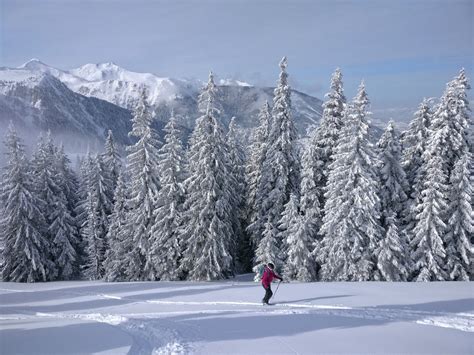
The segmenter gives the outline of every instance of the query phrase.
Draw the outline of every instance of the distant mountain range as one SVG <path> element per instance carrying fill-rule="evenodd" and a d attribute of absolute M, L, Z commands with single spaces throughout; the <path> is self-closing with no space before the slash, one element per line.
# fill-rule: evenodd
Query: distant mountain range
<path fill-rule="evenodd" d="M 162 127 L 168 119 L 172 108 L 181 118 L 181 122 L 187 134 L 191 131 L 198 116 L 197 101 L 200 90 L 204 83 L 196 80 L 185 80 L 159 77 L 150 73 L 138 73 L 126 70 L 112 63 L 88 64 L 72 70 L 60 70 L 34 59 L 17 68 L 0 67 L 0 128 L 6 126 L 11 119 L 23 133 L 31 132 L 34 138 L 40 130 L 50 130 L 62 139 L 72 149 L 83 149 L 85 144 L 95 146 L 102 143 L 108 129 L 112 129 L 118 141 L 124 144 L 129 143 L 128 132 L 131 126 L 131 112 L 143 87 L 147 88 L 150 104 L 155 110 L 158 128 Z M 240 81 L 223 79 L 219 83 L 219 91 L 224 113 L 220 120 L 226 126 L 234 115 L 244 137 L 248 137 L 251 128 L 257 124 L 257 114 L 265 100 L 272 101 L 273 95 L 273 87 L 256 87 Z M 296 125 L 301 134 L 305 134 L 309 126 L 318 124 L 322 110 L 322 101 L 293 89 L 292 93 L 293 113 Z"/>

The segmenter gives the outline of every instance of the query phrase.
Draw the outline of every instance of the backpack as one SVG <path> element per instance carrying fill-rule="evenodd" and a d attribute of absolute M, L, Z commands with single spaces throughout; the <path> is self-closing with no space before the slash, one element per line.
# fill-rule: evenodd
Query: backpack
<path fill-rule="evenodd" d="M 265 265 L 260 265 L 258 269 L 258 276 L 260 280 L 262 279 L 265 271 Z"/>

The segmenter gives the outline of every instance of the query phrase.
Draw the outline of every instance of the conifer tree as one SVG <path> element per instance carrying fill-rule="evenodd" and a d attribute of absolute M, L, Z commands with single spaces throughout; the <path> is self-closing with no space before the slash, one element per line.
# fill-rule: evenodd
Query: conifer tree
<path fill-rule="evenodd" d="M 318 235 L 322 222 L 322 213 L 320 203 L 320 194 L 321 186 L 317 186 L 317 182 L 320 183 L 321 179 L 316 176 L 317 172 L 313 164 L 315 163 L 312 154 L 313 150 L 309 147 L 306 148 L 302 156 L 301 191 L 301 198 L 300 207 L 302 223 L 305 225 L 305 230 L 312 242 L 315 254 L 319 252 L 318 244 Z"/>
<path fill-rule="evenodd" d="M 250 242 L 244 229 L 245 209 L 245 201 L 244 199 L 246 191 L 244 159 L 245 161 L 244 151 L 239 139 L 237 132 L 238 128 L 235 122 L 235 116 L 231 120 L 226 138 L 228 149 L 228 167 L 230 174 L 229 178 L 231 203 L 232 212 L 233 237 L 231 249 L 236 268 L 245 270 L 251 268 Z"/>
<path fill-rule="evenodd" d="M 105 281 L 122 281 L 127 280 L 127 256 L 132 248 L 132 241 L 126 228 L 127 206 L 126 207 L 127 201 L 126 186 L 120 170 L 117 179 L 117 185 L 114 194 L 114 206 L 113 211 L 110 217 L 110 224 L 106 239 L 107 239 L 109 246 L 108 250 L 106 252 L 106 259 L 104 263 L 105 271 Z"/>
<path fill-rule="evenodd" d="M 430 123 L 432 119 L 432 113 L 429 99 L 424 99 L 415 113 L 413 120 L 409 123 L 409 129 L 404 133 L 403 140 L 403 155 L 402 164 L 406 173 L 408 186 L 411 187 L 412 194 L 415 194 L 420 191 L 414 191 L 422 179 L 420 175 L 420 169 L 423 164 L 422 155 L 426 148 L 429 132 Z"/>
<path fill-rule="evenodd" d="M 357 95 L 348 109 L 345 127 L 339 139 L 339 143 L 333 161 L 330 166 L 328 184 L 326 190 L 326 209 L 321 230 L 324 236 L 320 257 L 324 260 L 321 272 L 323 280 L 356 281 L 376 279 L 374 251 L 380 240 L 382 229 L 380 225 L 380 206 L 377 190 L 378 181 L 375 167 L 377 162 L 373 146 L 369 138 L 369 126 L 367 109 L 369 102 L 364 85 L 361 84 Z"/>
<path fill-rule="evenodd" d="M 54 237 L 50 233 L 48 227 L 53 223 L 53 215 L 61 189 L 58 184 L 58 173 L 56 161 L 56 148 L 52 140 L 51 134 L 48 130 L 46 137 L 40 136 L 36 150 L 33 155 L 32 164 L 32 173 L 34 177 L 35 194 L 37 195 L 41 204 L 40 209 L 44 217 L 46 228 L 44 235 L 52 246 Z M 52 280 L 57 277 L 58 271 L 55 263 L 51 263 L 52 268 L 48 270 L 49 275 L 48 278 Z M 54 256 L 51 249 L 50 259 L 54 261 Z"/>
<path fill-rule="evenodd" d="M 443 140 L 439 131 L 433 133 L 433 137 L 430 143 L 431 152 L 425 151 L 426 167 L 426 173 L 427 179 L 424 183 L 424 188 L 422 192 L 422 203 L 417 209 L 419 211 L 416 217 L 417 223 L 414 229 L 414 237 L 411 242 L 412 256 L 414 263 L 414 274 L 417 281 L 426 281 L 443 280 L 447 278 L 444 269 L 446 254 L 443 238 L 446 231 L 446 225 L 444 221 L 443 214 L 447 207 L 447 177 L 443 167 L 443 161 L 441 157 L 438 153 Z"/>
<path fill-rule="evenodd" d="M 86 155 L 81 159 L 79 167 L 79 177 L 77 193 L 77 201 L 76 206 L 74 210 L 76 223 L 82 237 L 82 230 L 83 226 L 85 226 L 87 218 L 86 208 L 87 202 L 88 192 L 92 189 L 91 186 L 90 177 L 93 166 L 93 160 L 89 150 Z M 85 249 L 84 245 L 82 249 L 86 250 Z M 83 240 L 80 242 L 84 242 Z"/>
<path fill-rule="evenodd" d="M 181 141 L 181 133 L 177 124 L 177 119 L 172 111 L 172 115 L 164 130 L 166 133 L 165 138 L 165 142 L 158 152 L 160 161 L 160 166 L 159 173 L 161 188 L 157 195 L 157 199 L 159 207 L 155 210 L 154 223 L 151 233 L 154 237 L 154 243 L 151 247 L 152 257 L 157 270 L 157 277 L 161 280 L 177 280 L 180 278 L 179 265 L 183 250 L 182 240 L 180 240 L 180 230 L 182 222 L 182 206 L 184 202 L 184 189 L 183 182 L 185 177 L 184 170 L 185 157 Z"/>
<path fill-rule="evenodd" d="M 122 166 L 121 161 L 121 157 L 112 132 L 110 129 L 105 143 L 105 151 L 103 154 L 103 161 L 107 172 L 112 183 L 112 191 L 115 191 L 119 174 Z"/>
<path fill-rule="evenodd" d="M 256 204 L 256 201 L 258 188 L 263 171 L 263 162 L 266 156 L 268 136 L 272 121 L 270 104 L 266 100 L 258 115 L 259 124 L 253 131 L 251 141 L 252 141 L 249 152 L 248 162 L 246 166 L 247 198 L 247 203 L 248 217 L 247 215 L 248 224 L 254 223 L 258 215 L 259 208 Z M 257 244 L 261 236 L 253 234 L 250 239 L 255 246 Z"/>
<path fill-rule="evenodd" d="M 414 230 L 416 223 L 417 207 L 421 205 L 423 185 L 425 178 L 424 174 L 425 164 L 423 158 L 423 154 L 426 149 L 428 140 L 430 126 L 433 114 L 431 110 L 429 99 L 424 99 L 420 105 L 413 119 L 410 123 L 408 131 L 404 132 L 403 142 L 403 152 L 402 165 L 406 173 L 408 190 L 407 191 L 408 197 L 403 220 L 404 218 L 405 231 L 411 241 L 414 237 Z"/>
<path fill-rule="evenodd" d="M 147 93 L 143 91 L 139 102 L 134 112 L 132 122 L 132 129 L 129 135 L 138 139 L 136 143 L 128 147 L 127 170 L 130 177 L 129 200 L 128 205 L 130 209 L 127 214 L 127 232 L 132 240 L 133 249 L 127 254 L 127 272 L 129 280 L 157 280 L 156 268 L 150 251 L 153 243 L 153 237 L 151 233 L 151 229 L 155 222 L 154 213 L 157 207 L 156 198 L 160 187 L 159 182 L 159 163 L 158 150 L 161 144 L 155 131 L 152 126 L 152 118 L 147 102 Z"/>
<path fill-rule="evenodd" d="M 303 162 L 306 166 L 306 172 L 303 177 L 302 186 L 306 187 L 303 199 L 308 201 L 301 205 L 304 212 L 307 203 L 314 204 L 315 198 L 318 198 L 321 209 L 325 204 L 324 189 L 327 184 L 329 169 L 329 165 L 334 161 L 333 157 L 341 133 L 344 125 L 344 113 L 346 105 L 346 98 L 344 93 L 341 69 L 337 68 L 333 74 L 331 80 L 330 91 L 325 95 L 326 100 L 323 104 L 323 112 L 319 126 L 310 134 L 310 142 L 304 154 Z M 316 212 L 314 219 L 314 225 L 320 224 L 320 219 L 318 219 L 318 207 L 315 206 Z"/>
<path fill-rule="evenodd" d="M 54 209 L 51 216 L 52 221 L 48 229 L 52 239 L 52 245 L 54 261 L 57 269 L 58 275 L 57 275 L 60 280 L 69 280 L 73 277 L 78 275 L 78 267 L 79 260 L 77 250 L 79 243 L 77 230 L 74 218 L 72 217 L 68 208 L 68 201 L 62 190 L 56 198 Z"/>
<path fill-rule="evenodd" d="M 104 262 L 105 248 L 103 236 L 99 228 L 100 227 L 98 200 L 94 192 L 89 189 L 85 203 L 85 212 L 87 217 L 83 226 L 82 225 L 81 233 L 86 245 L 86 262 L 84 266 L 84 274 L 88 279 L 93 280 L 101 279 L 104 275 Z"/>
<path fill-rule="evenodd" d="M 64 150 L 64 146 L 61 144 L 56 152 L 56 162 L 58 174 L 57 178 L 59 186 L 62 192 L 58 196 L 60 199 L 59 204 L 64 203 L 65 205 L 65 209 L 63 218 L 66 225 L 66 229 L 69 229 L 70 233 L 66 235 L 67 240 L 63 243 L 70 244 L 73 250 L 69 250 L 69 254 L 74 255 L 74 261 L 72 266 L 72 274 L 68 278 L 78 277 L 80 273 L 80 266 L 83 260 L 85 251 L 83 247 L 83 242 L 81 238 L 76 212 L 79 200 L 78 189 L 79 184 L 76 173 L 71 169 L 71 163 Z M 62 250 L 61 247 L 56 247 L 55 251 Z M 58 256 L 54 257 L 58 260 Z M 60 274 L 62 268 L 60 266 Z"/>
<path fill-rule="evenodd" d="M 278 84 L 274 92 L 274 102 L 272 114 L 273 118 L 268 137 L 265 157 L 262 166 L 262 175 L 258 187 L 256 199 L 256 203 L 258 214 L 254 222 L 247 229 L 258 241 L 265 228 L 265 224 L 269 224 L 272 228 L 277 226 L 291 193 L 299 194 L 299 184 L 300 170 L 296 146 L 297 135 L 291 113 L 291 91 L 288 83 L 287 60 L 285 56 L 280 63 L 281 70 Z M 258 268 L 259 255 L 257 255 L 256 264 Z M 281 246 L 275 243 L 275 247 L 279 248 Z M 261 249 L 260 244 L 257 250 Z"/>
<path fill-rule="evenodd" d="M 408 276 L 408 271 L 411 266 L 408 247 L 408 239 L 404 230 L 399 227 L 403 224 L 404 209 L 406 205 L 407 197 L 406 192 L 408 189 L 405 172 L 401 166 L 401 148 L 399 138 L 392 121 L 391 120 L 377 144 L 378 152 L 378 167 L 380 183 L 379 194 L 381 205 L 381 224 L 384 229 L 383 238 L 376 252 L 378 258 L 377 265 L 384 279 L 388 281 L 404 281 Z"/>
<path fill-rule="evenodd" d="M 408 245 L 405 238 L 401 235 L 399 230 L 395 212 L 390 216 L 385 217 L 385 221 L 386 227 L 385 234 L 375 252 L 377 256 L 377 266 L 383 279 L 387 281 L 406 281 L 409 275 L 409 270 L 406 266 L 411 265 L 406 261 L 409 256 L 407 252 Z"/>
<path fill-rule="evenodd" d="M 378 153 L 379 171 L 381 185 L 380 194 L 382 217 L 382 225 L 384 225 L 384 218 L 390 218 L 394 212 L 397 219 L 400 219 L 404 208 L 406 204 L 408 185 L 405 172 L 401 166 L 401 149 L 399 137 L 395 129 L 393 121 L 390 121 L 382 136 L 377 144 Z"/>
<path fill-rule="evenodd" d="M 298 203 L 296 194 L 292 194 L 289 201 L 286 205 L 285 211 L 280 222 L 280 235 L 284 240 L 286 247 L 286 261 L 283 270 L 284 279 L 295 280 L 306 282 L 313 281 L 316 277 L 315 273 L 316 269 L 313 258 L 310 257 L 314 242 L 307 229 L 307 225 L 304 220 L 298 209 Z"/>
<path fill-rule="evenodd" d="M 54 269 L 54 265 L 50 260 L 50 254 L 49 249 L 51 244 L 45 234 L 46 225 L 42 211 L 40 210 L 42 205 L 36 193 L 24 148 L 11 122 L 6 137 L 7 163 L 3 171 L 0 198 L 2 205 L 0 223 L 0 238 L 3 244 L 2 257 L 3 264 L 1 276 L 3 281 L 27 282 L 46 281 L 51 280 L 52 276 L 50 270 Z"/>
<path fill-rule="evenodd" d="M 93 168 L 90 174 L 92 189 L 97 202 L 98 222 L 101 236 L 104 241 L 104 247 L 107 248 L 106 236 L 109 226 L 109 216 L 111 215 L 113 208 L 113 195 L 114 191 L 112 188 L 113 184 L 110 178 L 110 176 L 104 163 L 102 155 L 97 154 L 94 158 L 93 164 Z"/>
<path fill-rule="evenodd" d="M 445 238 L 447 257 L 446 269 L 450 280 L 469 280 L 471 271 L 468 260 L 472 258 L 472 248 L 466 247 L 469 243 L 469 236 L 473 236 L 474 228 L 472 210 L 472 182 L 471 178 L 472 166 L 472 145 L 470 141 L 471 123 L 469 101 L 467 95 L 470 85 L 463 68 L 460 73 L 448 86 L 447 91 L 441 101 L 440 106 L 436 114 L 445 116 L 449 115 L 449 124 L 452 132 L 449 136 L 452 140 L 453 159 L 447 161 L 449 181 L 448 206 L 446 225 L 448 226 Z M 444 106 L 447 100 L 448 106 Z"/>
<path fill-rule="evenodd" d="M 112 183 L 103 161 L 103 156 L 98 154 L 93 157 L 89 153 L 85 160 L 84 171 L 84 189 L 81 193 L 86 194 L 86 198 L 80 202 L 78 212 L 78 218 L 81 224 L 81 236 L 85 245 L 86 255 L 86 274 L 89 279 L 100 279 L 104 277 L 105 267 L 104 269 L 105 254 L 108 248 L 107 235 L 109 227 L 109 220 L 113 207 L 113 192 L 111 188 Z M 93 255 L 89 253 L 98 253 Z"/>
<path fill-rule="evenodd" d="M 295 230 L 291 230 L 295 220 L 297 220 L 300 214 L 299 209 L 299 203 L 298 198 L 295 193 L 291 193 L 289 201 L 285 204 L 285 208 L 282 214 L 277 226 L 279 231 L 277 235 L 278 245 L 280 245 L 281 257 L 283 262 L 285 262 L 289 245 L 287 244 L 287 240 L 290 235 Z M 284 265 L 280 265 L 281 267 Z"/>
<path fill-rule="evenodd" d="M 64 150 L 64 146 L 61 144 L 57 150 L 55 160 L 57 165 L 58 177 L 59 181 L 58 184 L 65 196 L 67 202 L 67 206 L 69 213 L 74 217 L 75 213 L 74 211 L 77 205 L 78 199 L 78 180 L 76 174 L 71 167 L 71 161 L 67 156 Z"/>
<path fill-rule="evenodd" d="M 474 218 L 472 206 L 473 186 L 470 174 L 471 174 L 472 156 L 468 150 L 456 163 L 450 179 L 450 183 L 451 191 L 448 203 L 448 210 L 452 212 L 448 220 L 447 226 L 448 231 L 446 236 L 447 254 L 450 256 L 447 261 L 447 268 L 450 280 L 458 280 L 469 281 L 471 270 L 470 263 L 472 262 L 473 254 L 470 238 L 474 235 Z"/>
<path fill-rule="evenodd" d="M 184 224 L 183 234 L 185 245 L 181 268 L 190 280 L 211 280 L 226 277 L 233 273 L 232 267 L 233 261 L 231 254 L 231 249 L 233 233 L 232 224 L 232 216 L 229 177 L 228 151 L 224 139 L 223 130 L 218 118 L 220 112 L 217 97 L 217 90 L 212 73 L 210 73 L 208 83 L 200 97 L 200 108 L 205 108 L 204 114 L 198 119 L 190 141 L 188 157 L 189 167 L 188 172 L 190 177 L 185 181 L 187 196 L 184 208 Z"/>
<path fill-rule="evenodd" d="M 282 255 L 280 248 L 280 242 L 278 239 L 278 235 L 279 231 L 277 227 L 273 225 L 270 221 L 267 221 L 263 234 L 255 253 L 255 259 L 254 263 L 255 265 L 253 270 L 256 274 L 255 281 L 259 281 L 259 269 L 264 265 L 269 263 L 273 263 L 277 272 L 280 271 L 283 264 Z"/>
<path fill-rule="evenodd" d="M 423 189 L 420 202 L 417 206 L 416 225 L 414 229 L 415 236 L 412 241 L 413 257 L 415 264 L 414 277 L 419 281 L 445 280 L 451 277 L 456 279 L 462 276 L 457 261 L 462 259 L 463 248 L 458 250 L 463 231 L 459 234 L 460 229 L 456 229 L 455 217 L 449 221 L 452 216 L 459 216 L 465 212 L 459 210 L 459 201 L 463 199 L 461 189 L 452 182 L 464 180 L 459 176 L 455 177 L 455 166 L 460 171 L 468 171 L 459 167 L 464 156 L 469 154 L 469 147 L 468 134 L 470 121 L 467 94 L 469 86 L 464 70 L 461 70 L 460 74 L 449 83 L 435 110 L 431 124 L 426 150 L 423 155 L 424 165 L 424 174 Z"/>

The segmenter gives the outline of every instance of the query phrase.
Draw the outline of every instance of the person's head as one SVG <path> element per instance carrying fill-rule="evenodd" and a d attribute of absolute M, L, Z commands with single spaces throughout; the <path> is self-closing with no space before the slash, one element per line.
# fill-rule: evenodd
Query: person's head
<path fill-rule="evenodd" d="M 274 264 L 272 263 L 268 263 L 267 266 L 271 269 L 273 270 L 274 268 Z"/>

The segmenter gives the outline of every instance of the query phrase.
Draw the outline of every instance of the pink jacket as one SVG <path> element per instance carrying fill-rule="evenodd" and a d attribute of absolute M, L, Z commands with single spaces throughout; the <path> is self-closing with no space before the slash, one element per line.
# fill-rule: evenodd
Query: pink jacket
<path fill-rule="evenodd" d="M 262 284 L 264 288 L 266 288 L 270 287 L 271 283 L 275 278 L 281 280 L 283 279 L 279 276 L 272 270 L 266 266 L 265 267 L 264 272 L 262 278 Z"/>

